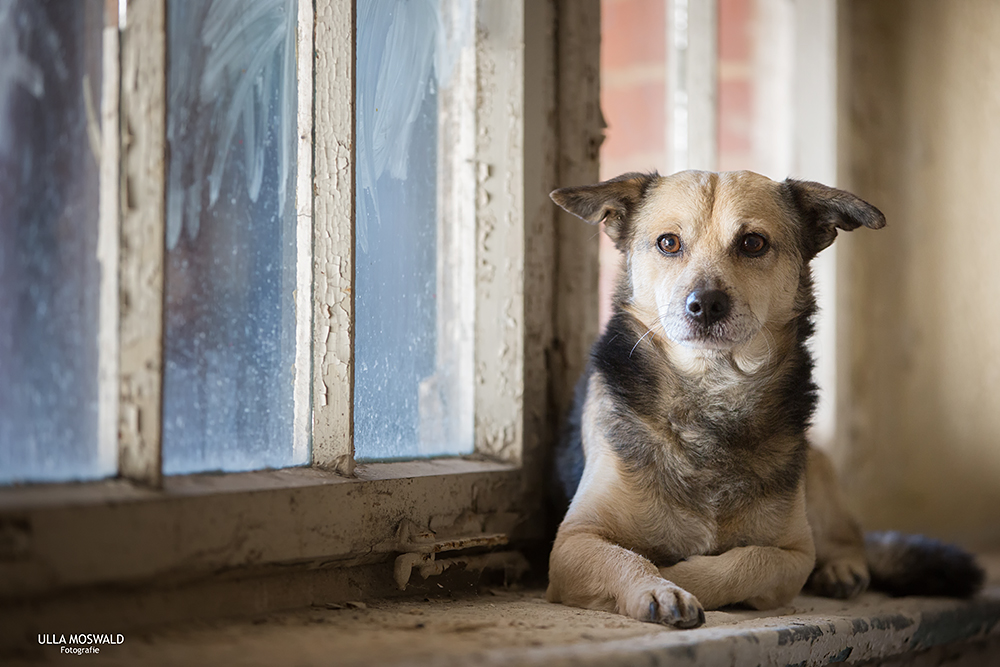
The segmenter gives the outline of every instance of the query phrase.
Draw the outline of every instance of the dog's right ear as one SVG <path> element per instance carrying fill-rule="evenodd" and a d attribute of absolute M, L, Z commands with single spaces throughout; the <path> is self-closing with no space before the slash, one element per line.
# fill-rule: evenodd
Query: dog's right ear
<path fill-rule="evenodd" d="M 549 194 L 554 202 L 567 211 L 592 224 L 605 223 L 605 229 L 609 237 L 617 244 L 627 236 L 627 223 L 642 199 L 648 187 L 659 177 L 657 173 L 645 174 L 632 172 L 594 185 L 560 188 Z"/>
<path fill-rule="evenodd" d="M 879 229 L 885 226 L 886 222 L 885 216 L 879 209 L 851 193 L 815 182 L 786 179 L 783 184 L 805 227 L 804 246 L 809 259 L 832 244 L 837 235 L 837 230 L 851 231 L 862 226 L 872 229 Z"/>

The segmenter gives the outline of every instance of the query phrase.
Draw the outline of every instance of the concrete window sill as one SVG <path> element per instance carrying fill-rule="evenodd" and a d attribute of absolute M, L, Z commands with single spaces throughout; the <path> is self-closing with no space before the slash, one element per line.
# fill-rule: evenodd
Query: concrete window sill
<path fill-rule="evenodd" d="M 1000 567 L 1000 559 L 988 559 L 990 586 L 973 600 L 891 598 L 871 592 L 849 602 L 800 595 L 791 606 L 767 613 L 741 610 L 708 612 L 706 625 L 696 630 L 678 630 L 636 621 L 613 614 L 576 609 L 545 602 L 542 590 L 493 590 L 476 597 L 435 600 L 379 600 L 362 603 L 337 603 L 241 620 L 162 629 L 144 634 L 130 633 L 123 644 L 101 649 L 100 664 L 370 665 L 374 664 L 493 665 L 772 665 L 883 664 L 925 666 L 947 664 L 1000 665 Z M 49 646 L 44 655 L 57 660 L 58 647 Z"/>

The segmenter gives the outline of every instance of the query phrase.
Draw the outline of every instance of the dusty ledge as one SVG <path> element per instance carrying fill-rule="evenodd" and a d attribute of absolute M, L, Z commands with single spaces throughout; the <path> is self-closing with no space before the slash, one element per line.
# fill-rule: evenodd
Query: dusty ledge
<path fill-rule="evenodd" d="M 497 590 L 475 597 L 439 600 L 375 600 L 363 605 L 335 604 L 247 619 L 164 629 L 142 634 L 128 633 L 123 644 L 102 648 L 100 656 L 87 656 L 89 663 L 119 665 L 287 665 L 635 665 L 819 665 L 905 659 L 939 647 L 960 647 L 984 640 L 991 642 L 987 650 L 1000 649 L 1000 586 L 995 583 L 975 599 L 967 601 L 919 598 L 894 599 L 871 592 L 850 603 L 807 596 L 797 597 L 792 606 L 769 613 L 746 611 L 708 612 L 706 625 L 696 630 L 681 631 L 627 619 L 614 614 L 582 610 L 546 603 L 541 590 Z M 45 646 L 31 657 L 58 664 L 80 656 L 59 656 L 58 647 Z"/>
<path fill-rule="evenodd" d="M 604 665 L 630 664 L 699 665 L 774 665 L 805 666 L 878 661 L 916 654 L 930 649 L 1000 636 L 1000 590 L 994 589 L 980 598 L 967 602 L 918 599 L 894 600 L 870 594 L 851 605 L 836 606 L 828 601 L 804 596 L 797 599 L 795 607 L 771 618 L 742 618 L 746 613 L 714 613 L 705 627 L 694 631 L 646 636 L 629 641 L 612 641 L 589 647 L 571 646 L 572 655 L 553 652 L 545 664 Z"/>

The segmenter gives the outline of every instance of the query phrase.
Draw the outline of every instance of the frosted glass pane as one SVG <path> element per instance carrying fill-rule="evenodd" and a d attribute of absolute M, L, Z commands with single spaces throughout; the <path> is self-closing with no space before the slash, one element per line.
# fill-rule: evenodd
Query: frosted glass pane
<path fill-rule="evenodd" d="M 355 395 L 355 455 L 362 460 L 379 460 L 472 452 L 472 293 L 461 295 L 461 284 L 472 286 L 474 217 L 463 213 L 472 209 L 454 205 L 452 176 L 462 177 L 474 167 L 468 145 L 474 143 L 471 121 L 472 103 L 463 104 L 463 93 L 474 95 L 474 79 L 462 75 L 474 71 L 472 1 L 447 0 L 362 0 L 358 1 L 357 83 L 357 165 Z"/>
<path fill-rule="evenodd" d="M 295 228 L 294 201 L 297 89 L 295 74 L 296 1 L 292 0 L 172 0 L 168 5 L 168 133 L 169 159 L 166 232 L 167 238 L 163 459 L 165 474 L 213 470 L 236 471 L 307 463 L 309 451 L 295 447 L 293 433 L 293 394 L 295 335 Z"/>
<path fill-rule="evenodd" d="M 101 99 L 101 44 L 103 0 L 71 2 L 32 0 L 0 0 L 0 482 L 89 479 L 115 474 L 115 457 L 99 450 L 97 436 L 99 267 L 96 254 L 98 229 L 98 164 L 88 136 L 85 89 L 96 112 Z"/>

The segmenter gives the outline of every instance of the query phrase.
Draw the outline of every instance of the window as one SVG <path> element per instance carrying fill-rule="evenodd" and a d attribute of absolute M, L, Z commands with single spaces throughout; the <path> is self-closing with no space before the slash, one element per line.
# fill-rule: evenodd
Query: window
<path fill-rule="evenodd" d="M 99 398 L 86 427 L 110 454 L 108 467 L 73 479 L 118 476 L 102 483 L 13 485 L 0 490 L 0 597 L 53 595 L 72 587 L 151 581 L 169 572 L 189 581 L 222 570 L 281 564 L 285 573 L 369 563 L 428 564 L 447 538 L 460 547 L 541 538 L 544 454 L 596 328 L 596 238 L 554 211 L 546 194 L 561 182 L 594 180 L 600 131 L 597 101 L 596 3 L 511 3 L 504 0 L 317 0 L 270 0 L 266 2 L 130 0 L 118 55 L 118 26 L 103 29 L 102 120 L 87 127 L 101 139 L 97 242 L 102 278 L 78 287 L 88 289 L 86 344 L 96 349 L 89 380 Z M 17 471 L 5 480 L 29 480 Z"/>
<path fill-rule="evenodd" d="M 112 115 L 115 101 L 105 78 L 103 53 L 114 53 L 118 39 L 106 30 L 102 0 L 80 1 L 69 6 L 14 0 L 0 5 L 0 316 L 0 484 L 20 480 L 59 480 L 102 477 L 114 473 L 113 416 L 107 401 L 114 361 L 101 349 L 97 341 L 112 333 L 107 320 L 116 312 L 115 283 L 105 274 L 114 253 L 114 210 L 101 192 L 115 173 L 100 169 L 102 152 L 113 153 L 114 146 L 100 140 L 99 123 L 103 111 Z"/>
<path fill-rule="evenodd" d="M 476 96 L 474 0 L 418 1 L 361 0 L 358 4 L 356 126 L 357 130 L 355 408 L 356 456 L 371 460 L 445 454 L 467 454 L 473 452 L 473 336 L 475 312 L 475 100 Z"/>
<path fill-rule="evenodd" d="M 308 347 L 309 318 L 296 316 L 308 306 L 309 285 L 298 285 L 297 263 L 309 260 L 298 256 L 295 180 L 299 169 L 307 169 L 308 159 L 297 159 L 296 0 L 260 0 L 249 6 L 241 2 L 218 0 L 201 3 L 167 3 L 167 85 L 166 126 L 168 157 L 165 222 L 162 449 L 164 474 L 210 471 L 234 471 L 307 464 L 308 458 L 307 355 L 297 356 L 297 344 Z"/>

